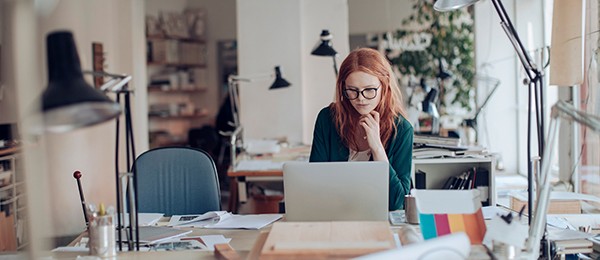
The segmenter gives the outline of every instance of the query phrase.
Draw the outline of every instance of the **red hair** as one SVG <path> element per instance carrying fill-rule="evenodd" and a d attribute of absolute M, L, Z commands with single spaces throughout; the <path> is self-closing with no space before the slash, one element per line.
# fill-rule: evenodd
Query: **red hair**
<path fill-rule="evenodd" d="M 330 105 L 336 126 L 343 143 L 357 151 L 358 145 L 356 141 L 352 138 L 359 124 L 360 115 L 351 104 L 350 101 L 343 97 L 343 92 L 346 86 L 345 82 L 348 76 L 353 72 L 360 71 L 374 76 L 378 78 L 381 84 L 380 90 L 381 100 L 374 110 L 380 113 L 380 139 L 386 149 L 388 141 L 397 130 L 395 120 L 401 116 L 406 118 L 406 113 L 403 106 L 402 96 L 398 84 L 397 80 L 392 71 L 390 64 L 384 56 L 374 49 L 366 48 L 360 48 L 351 52 L 342 63 L 340 69 L 336 84 L 335 101 Z"/>

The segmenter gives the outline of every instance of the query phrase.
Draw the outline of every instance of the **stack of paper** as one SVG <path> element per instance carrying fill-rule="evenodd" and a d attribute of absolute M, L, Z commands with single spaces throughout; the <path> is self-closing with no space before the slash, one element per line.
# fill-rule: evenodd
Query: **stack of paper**
<path fill-rule="evenodd" d="M 232 214 L 225 211 L 210 211 L 204 214 L 196 215 L 173 215 L 170 219 L 168 226 L 177 227 L 203 227 L 210 224 L 221 221 L 229 217 Z"/>
<path fill-rule="evenodd" d="M 192 232 L 191 230 L 181 230 L 173 228 L 165 227 L 148 226 L 144 226 L 139 228 L 139 239 L 140 243 L 147 244 L 154 244 L 163 241 L 183 236 Z M 125 232 L 122 233 L 122 238 L 127 238 Z"/>
<path fill-rule="evenodd" d="M 152 226 L 158 223 L 158 221 L 165 215 L 162 213 L 138 213 L 138 222 L 139 226 Z M 124 225 L 127 226 L 129 225 L 129 215 L 128 213 L 124 213 Z"/>
<path fill-rule="evenodd" d="M 270 214 L 248 215 L 235 215 L 231 213 L 223 211 L 211 211 L 204 214 L 198 215 L 176 215 L 172 216 L 168 226 L 177 227 L 197 227 L 217 229 L 259 229 L 276 221 L 282 217 L 282 214 Z"/>

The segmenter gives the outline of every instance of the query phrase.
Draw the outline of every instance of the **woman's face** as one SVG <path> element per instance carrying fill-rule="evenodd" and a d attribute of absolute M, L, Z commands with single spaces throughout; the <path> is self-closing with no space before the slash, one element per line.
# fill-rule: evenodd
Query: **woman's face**
<path fill-rule="evenodd" d="M 357 112 L 362 115 L 368 114 L 375 109 L 375 108 L 379 103 L 381 99 L 381 84 L 378 78 L 370 74 L 361 71 L 357 71 L 349 74 L 345 81 L 345 88 L 343 91 L 344 98 L 348 99 Z"/>

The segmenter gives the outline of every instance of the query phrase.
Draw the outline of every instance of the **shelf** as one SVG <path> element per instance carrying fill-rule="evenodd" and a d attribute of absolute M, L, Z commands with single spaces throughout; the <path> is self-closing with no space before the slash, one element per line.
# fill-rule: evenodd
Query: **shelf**
<path fill-rule="evenodd" d="M 13 154 L 17 152 L 19 152 L 20 148 L 19 146 L 12 146 L 14 147 L 0 148 L 0 156 L 9 155 Z"/>
<path fill-rule="evenodd" d="M 186 42 L 202 43 L 206 43 L 206 41 L 202 39 L 190 38 L 181 37 L 169 36 L 146 36 L 147 40 L 174 40 Z"/>
<path fill-rule="evenodd" d="M 161 62 L 148 62 L 147 65 L 150 66 L 165 66 L 169 67 L 186 68 L 206 68 L 206 64 L 191 64 L 181 63 Z"/>
<path fill-rule="evenodd" d="M 204 92 L 208 89 L 204 87 L 203 88 L 189 89 L 173 89 L 167 88 L 169 89 L 163 89 L 159 86 L 155 86 L 151 85 L 152 86 L 148 86 L 148 92 L 157 93 L 193 93 Z"/>
<path fill-rule="evenodd" d="M 202 118 L 208 116 L 207 112 L 203 114 L 189 115 L 171 115 L 165 116 L 153 115 L 149 115 L 149 118 L 153 119 L 170 120 L 174 120 L 193 119 Z"/>

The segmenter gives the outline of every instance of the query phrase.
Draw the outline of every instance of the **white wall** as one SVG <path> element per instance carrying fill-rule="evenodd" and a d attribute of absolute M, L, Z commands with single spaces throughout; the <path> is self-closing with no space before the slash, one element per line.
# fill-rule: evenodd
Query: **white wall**
<path fill-rule="evenodd" d="M 405 0 L 401 1 L 393 0 L 348 0 L 348 4 L 349 8 L 348 12 L 349 16 L 349 31 L 350 35 L 372 33 L 378 33 L 393 30 L 400 28 L 403 19 L 407 18 L 412 12 L 412 6 L 415 1 L 411 0 Z"/>
<path fill-rule="evenodd" d="M 349 53 L 348 28 L 348 24 L 343 21 L 348 21 L 348 4 L 344 1 L 302 1 L 303 7 L 302 11 L 303 17 L 302 36 L 303 34 L 301 54 L 303 86 L 303 138 L 303 143 L 312 143 L 312 135 L 317 114 L 324 107 L 329 105 L 333 100 L 335 92 L 335 84 L 336 80 L 332 58 L 309 55 L 316 44 L 320 43 L 319 35 L 322 29 L 328 29 L 334 38 L 332 40 L 333 48 L 339 53 L 336 58 L 338 71 L 340 65 L 343 60 Z"/>
<path fill-rule="evenodd" d="M 10 84 L 6 84 L 6 78 L 10 72 L 12 66 L 11 65 L 6 57 L 8 57 L 7 46 L 7 40 L 2 37 L 3 33 L 8 30 L 5 27 L 9 26 L 6 20 L 8 16 L 7 9 L 4 3 L 0 3 L 0 78 L 0 124 L 16 123 L 17 119 L 16 106 L 16 90 L 14 86 Z"/>
<path fill-rule="evenodd" d="M 17 167 L 20 167 L 17 173 L 22 175 L 17 178 L 23 180 L 28 194 L 23 198 L 27 207 L 26 232 L 29 239 L 28 259 L 37 259 L 41 256 L 40 252 L 49 248 L 48 238 L 52 236 L 50 224 L 55 217 L 50 213 L 50 203 L 52 199 L 48 190 L 51 177 L 47 175 L 46 159 L 44 155 L 45 146 L 44 137 L 30 131 L 40 124 L 41 120 L 37 101 L 44 78 L 39 75 L 42 65 L 40 51 L 37 44 L 40 40 L 36 32 L 37 25 L 35 19 L 33 0 L 21 0 L 19 1 L 2 1 L 2 5 L 6 12 L 1 18 L 4 26 L 3 46 L 4 50 L 3 61 L 10 65 L 3 75 L 6 83 L 14 87 L 16 101 L 15 106 L 8 108 L 18 115 L 18 122 L 21 132 L 21 137 L 24 145 Z"/>
<path fill-rule="evenodd" d="M 73 31 L 83 69 L 91 70 L 91 42 L 103 42 L 106 57 L 107 72 L 131 74 L 133 78 L 131 85 L 136 91 L 133 97 L 134 109 L 133 113 L 136 142 L 136 150 L 138 154 L 147 149 L 147 131 L 143 123 L 147 117 L 145 95 L 145 46 L 143 38 L 143 13 L 144 3 L 140 0 L 95 0 L 91 1 L 61 0 L 50 10 L 38 10 L 38 19 L 39 37 L 44 41 L 38 46 L 43 52 L 42 59 L 45 60 L 45 36 L 54 30 L 65 29 Z M 115 205 L 115 168 L 114 164 L 115 130 L 115 122 L 111 121 L 103 124 L 62 134 L 47 134 L 46 156 L 48 163 L 48 172 L 52 195 L 51 206 L 54 218 L 50 225 L 54 228 L 53 235 L 58 236 L 77 234 L 85 228 L 75 181 L 71 174 L 76 170 L 83 172 L 82 183 L 87 201 Z M 125 162 L 123 142 L 121 148 L 121 163 Z M 123 163 L 120 169 L 127 171 Z M 44 65 L 43 71 L 47 71 Z"/>
<path fill-rule="evenodd" d="M 499 19 L 491 3 L 487 1 L 475 4 L 475 33 L 476 51 L 475 55 L 478 73 L 482 76 L 487 76 L 499 79 L 501 83 L 495 94 L 490 100 L 488 106 L 481 114 L 478 120 L 479 126 L 479 141 L 492 152 L 496 152 L 501 155 L 505 168 L 510 172 L 515 172 L 517 168 L 517 139 L 518 135 L 516 118 L 519 108 L 516 101 L 518 84 L 515 68 L 517 60 L 511 44 L 499 24 Z M 505 6 L 510 16 L 514 17 L 512 1 L 505 1 Z M 478 92 L 481 101 L 488 91 L 484 89 Z"/>
<path fill-rule="evenodd" d="M 320 30 L 328 28 L 336 36 L 334 46 L 340 53 L 340 57 L 344 57 L 348 54 L 347 5 L 345 0 L 329 1 L 278 1 L 274 0 L 246 1 L 237 1 L 238 22 L 238 58 L 239 74 L 244 77 L 273 72 L 273 66 L 281 65 L 283 77 L 291 83 L 291 87 L 271 91 L 267 90 L 273 79 L 266 79 L 251 83 L 240 85 L 240 115 L 246 138 L 269 138 L 286 137 L 292 143 L 302 142 L 310 143 L 312 135 L 312 127 L 318 110 L 332 101 L 334 83 L 332 65 L 325 59 L 318 57 L 310 57 L 310 52 L 318 40 Z"/>

